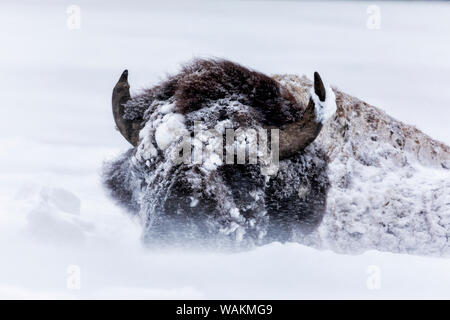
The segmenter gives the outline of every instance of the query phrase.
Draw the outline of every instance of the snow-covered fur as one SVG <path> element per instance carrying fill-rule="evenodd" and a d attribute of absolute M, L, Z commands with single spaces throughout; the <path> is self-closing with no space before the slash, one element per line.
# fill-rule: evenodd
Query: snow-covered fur
<path fill-rule="evenodd" d="M 321 147 L 329 158 L 328 171 L 330 186 L 327 198 L 327 210 L 321 225 L 312 233 L 301 241 L 307 244 L 340 252 L 353 253 L 370 249 L 406 253 L 441 255 L 450 256 L 450 148 L 442 143 L 432 139 L 414 127 L 406 125 L 394 119 L 379 109 L 334 88 L 336 94 L 338 107 L 335 118 L 327 124 L 312 145 Z M 303 103 L 309 99 L 308 91 L 312 84 L 309 79 L 292 75 L 274 76 L 274 78 L 288 88 L 296 98 Z"/>
<path fill-rule="evenodd" d="M 303 110 L 289 91 L 272 78 L 259 72 L 254 71 L 228 60 L 208 59 L 197 59 L 190 63 L 185 65 L 179 73 L 170 77 L 158 85 L 146 91 L 138 97 L 134 98 L 125 111 L 125 118 L 132 120 L 145 112 L 153 101 L 172 101 L 175 105 L 175 113 L 186 114 L 206 108 L 218 101 L 234 101 L 253 109 L 253 115 L 257 115 L 260 122 L 265 125 L 280 125 L 299 120 Z"/>
<path fill-rule="evenodd" d="M 177 237 L 189 240 L 200 234 L 208 234 L 219 240 L 232 238 L 241 244 L 260 243 L 277 240 L 295 240 L 315 247 L 348 253 L 356 253 L 372 249 L 395 252 L 450 256 L 450 147 L 432 139 L 417 129 L 399 122 L 377 108 L 334 88 L 337 106 L 336 114 L 327 121 L 317 139 L 307 148 L 293 157 L 280 161 L 278 173 L 274 176 L 266 175 L 258 165 L 219 165 L 211 151 L 203 165 L 174 165 L 168 160 L 174 146 L 173 138 L 181 133 L 175 130 L 193 130 L 192 121 L 201 120 L 206 126 L 220 129 L 239 126 L 258 128 L 266 124 L 280 124 L 289 119 L 298 119 L 297 106 L 303 111 L 309 100 L 312 83 L 308 78 L 291 75 L 274 75 L 272 83 L 264 76 L 262 82 L 249 80 L 259 75 L 245 70 L 222 74 L 223 70 L 206 71 L 206 86 L 200 85 L 205 90 L 195 91 L 203 72 L 189 66 L 179 74 L 130 101 L 126 110 L 128 118 L 141 117 L 146 120 L 138 146 L 105 166 L 105 181 L 115 198 L 132 211 L 138 213 L 145 227 L 145 236 L 152 241 Z M 270 98 L 269 111 L 263 110 L 261 100 L 252 98 L 253 87 L 260 83 L 268 84 L 276 98 Z M 180 79 L 186 79 L 181 94 L 177 85 Z M 208 136 L 195 142 L 208 146 Z M 212 90 L 210 86 L 212 79 L 221 79 Z M 271 120 L 280 105 L 284 111 Z M 167 123 L 160 134 L 156 132 L 162 123 Z M 184 115 L 174 118 L 173 114 L 180 112 Z M 226 85 L 234 76 L 233 85 Z"/>
<path fill-rule="evenodd" d="M 327 168 L 327 158 L 320 146 L 310 147 L 288 159 L 281 160 L 277 171 L 266 164 L 223 164 L 217 156 L 213 137 L 205 130 L 214 128 L 223 135 L 228 128 L 258 130 L 271 126 L 278 126 L 299 120 L 307 104 L 299 103 L 292 94 L 272 78 L 225 60 L 197 60 L 182 69 L 180 73 L 170 77 L 165 81 L 128 101 L 125 107 L 125 119 L 143 119 L 139 145 L 112 162 L 105 165 L 104 181 L 114 198 L 139 216 L 144 227 L 144 237 L 147 243 L 180 243 L 203 242 L 212 246 L 237 244 L 241 247 L 273 241 L 287 241 L 312 232 L 319 224 L 325 211 L 328 185 Z M 195 122 L 199 123 L 204 133 L 193 138 L 193 145 L 204 147 L 203 159 L 200 163 L 174 164 L 173 154 L 178 152 L 182 134 L 196 131 Z M 245 143 L 256 143 L 254 135 L 245 135 L 245 141 L 235 140 L 234 148 L 245 148 Z"/>

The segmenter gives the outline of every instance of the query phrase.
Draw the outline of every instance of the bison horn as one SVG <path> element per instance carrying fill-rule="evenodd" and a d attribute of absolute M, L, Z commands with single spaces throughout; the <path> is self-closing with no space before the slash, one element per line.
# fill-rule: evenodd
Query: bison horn
<path fill-rule="evenodd" d="M 314 88 L 315 94 L 319 97 L 320 101 L 324 102 L 326 98 L 326 92 L 325 87 L 320 76 L 318 72 L 315 72 L 314 75 Z"/>
<path fill-rule="evenodd" d="M 134 146 L 137 146 L 139 141 L 139 122 L 135 120 L 130 120 L 124 119 L 124 105 L 127 101 L 131 99 L 129 88 L 130 88 L 128 81 L 128 70 L 124 70 L 120 78 L 115 86 L 113 90 L 112 97 L 112 107 L 113 115 L 117 128 L 124 137 L 130 143 Z"/>
<path fill-rule="evenodd" d="M 281 159 L 289 157 L 304 149 L 316 139 L 320 132 L 323 126 L 323 123 L 336 111 L 335 97 L 333 92 L 331 89 L 327 90 L 326 89 L 319 74 L 315 71 L 314 76 L 314 90 L 311 90 L 310 97 L 308 105 L 303 114 L 301 119 L 297 122 L 286 125 L 282 127 L 279 133 L 279 154 Z"/>

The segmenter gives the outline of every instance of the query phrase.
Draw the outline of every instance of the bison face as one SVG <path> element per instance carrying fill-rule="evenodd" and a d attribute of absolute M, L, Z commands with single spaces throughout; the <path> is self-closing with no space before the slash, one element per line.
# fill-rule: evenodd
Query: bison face
<path fill-rule="evenodd" d="M 134 148 L 104 167 L 104 181 L 114 198 L 140 217 L 147 243 L 175 241 L 183 243 L 200 242 L 216 245 L 230 239 L 227 243 L 250 244 L 290 240 L 313 230 L 320 222 L 325 209 L 328 186 L 326 157 L 318 146 L 311 145 L 320 132 L 324 122 L 332 116 L 336 108 L 333 90 L 324 85 L 318 73 L 314 74 L 314 85 L 309 103 L 305 106 L 298 102 L 290 92 L 274 79 L 231 62 L 222 60 L 197 60 L 160 84 L 133 98 L 129 94 L 128 71 L 124 71 L 114 89 L 112 99 L 113 114 L 118 130 Z M 268 150 L 272 156 L 259 162 L 252 158 L 252 153 L 259 157 Z M 265 149 L 261 145 L 269 139 L 272 143 Z M 244 150 L 244 157 L 239 157 L 239 150 Z M 202 156 L 197 158 L 198 149 Z"/>

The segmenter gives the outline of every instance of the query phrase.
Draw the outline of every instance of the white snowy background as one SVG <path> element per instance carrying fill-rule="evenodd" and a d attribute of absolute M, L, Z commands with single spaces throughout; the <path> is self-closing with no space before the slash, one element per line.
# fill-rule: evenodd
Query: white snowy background
<path fill-rule="evenodd" d="M 195 56 L 224 57 L 267 73 L 290 73 L 311 75 L 316 69 L 331 84 L 385 110 L 394 117 L 415 125 L 435 138 L 450 144 L 450 40 L 450 4 L 443 2 L 334 2 L 253 1 L 165 2 L 60 1 L 23 1 L 1 0 L 0 12 L 0 298 L 363 298 L 450 298 L 450 260 L 370 251 L 360 255 L 350 256 L 321 251 L 297 244 L 271 244 L 248 252 L 232 253 L 170 250 L 148 251 L 140 244 L 140 227 L 106 196 L 99 179 L 102 162 L 128 149 L 127 143 L 114 128 L 110 103 L 111 91 L 123 69 L 129 68 L 131 85 L 134 92 L 152 85 L 168 72 L 176 71 L 180 63 Z M 380 29 L 372 30 L 367 27 L 367 7 L 376 4 L 381 11 Z M 71 30 L 67 25 L 69 5 L 77 5 L 81 10 L 81 29 Z"/>

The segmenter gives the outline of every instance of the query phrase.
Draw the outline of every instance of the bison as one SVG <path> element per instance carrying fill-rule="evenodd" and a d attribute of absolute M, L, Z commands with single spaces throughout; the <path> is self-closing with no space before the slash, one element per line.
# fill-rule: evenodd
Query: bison
<path fill-rule="evenodd" d="M 186 244 L 199 243 L 209 246 L 244 247 L 276 241 L 297 241 L 320 248 L 328 248 L 340 252 L 358 252 L 368 249 L 439 255 L 450 253 L 448 241 L 450 234 L 450 147 L 430 138 L 417 129 L 397 121 L 375 107 L 325 84 L 318 73 L 314 73 L 314 81 L 293 75 L 268 76 L 230 61 L 215 59 L 196 59 L 157 85 L 134 96 L 130 96 L 127 70 L 123 72 L 113 91 L 112 104 L 114 119 L 118 130 L 131 145 L 131 149 L 104 166 L 103 180 L 112 197 L 141 220 L 145 243 L 158 245 L 170 243 Z M 202 157 L 195 157 L 199 149 Z M 264 157 L 266 151 L 272 156 Z"/>

